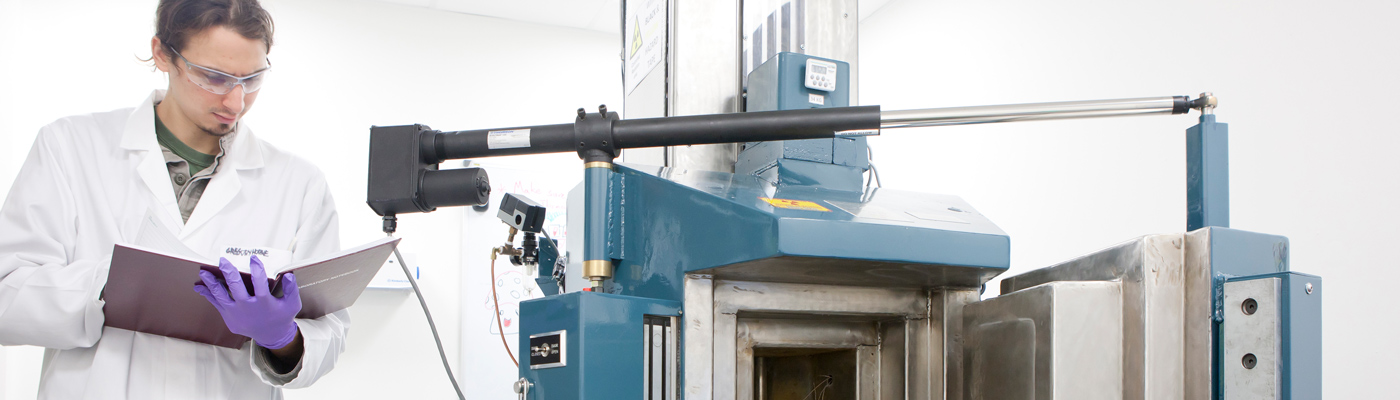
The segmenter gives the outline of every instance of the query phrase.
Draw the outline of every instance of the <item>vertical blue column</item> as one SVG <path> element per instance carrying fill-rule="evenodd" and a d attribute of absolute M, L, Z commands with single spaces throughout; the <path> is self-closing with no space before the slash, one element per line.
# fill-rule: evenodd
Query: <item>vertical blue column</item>
<path fill-rule="evenodd" d="M 1192 231 L 1205 227 L 1229 227 L 1229 176 L 1228 153 L 1228 124 L 1217 123 L 1213 114 L 1208 114 L 1200 116 L 1200 124 L 1187 129 L 1187 230 Z"/>
<path fill-rule="evenodd" d="M 602 280 L 613 276 L 613 266 L 608 250 L 608 221 L 607 214 L 610 204 L 609 197 L 610 183 L 613 173 L 613 164 L 608 162 L 586 162 L 585 166 L 584 189 L 583 275 L 592 282 L 593 289 L 601 288 Z"/>

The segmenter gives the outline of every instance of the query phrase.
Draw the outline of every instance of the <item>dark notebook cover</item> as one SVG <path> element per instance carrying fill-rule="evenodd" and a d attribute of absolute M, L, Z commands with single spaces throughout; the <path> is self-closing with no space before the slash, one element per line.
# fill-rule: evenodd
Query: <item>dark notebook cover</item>
<path fill-rule="evenodd" d="M 197 271 L 202 268 L 221 276 L 216 267 L 207 262 L 192 260 L 140 247 L 117 244 L 114 248 L 111 267 L 103 295 L 106 326 L 239 349 L 250 338 L 230 332 L 216 309 L 202 296 L 192 290 L 196 282 L 201 282 Z M 275 295 L 282 289 L 275 284 L 285 272 L 295 272 L 303 306 L 297 318 L 314 319 L 352 306 L 391 254 L 400 239 L 386 238 L 324 257 L 292 264 L 269 279 Z M 244 282 L 251 285 L 251 277 L 244 272 Z"/>

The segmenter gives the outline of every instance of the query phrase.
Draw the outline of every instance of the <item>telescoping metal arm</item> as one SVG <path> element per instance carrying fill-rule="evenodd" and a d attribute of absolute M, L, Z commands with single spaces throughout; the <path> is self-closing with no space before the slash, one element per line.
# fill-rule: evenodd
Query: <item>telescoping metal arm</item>
<path fill-rule="evenodd" d="M 1205 94 L 1201 99 L 1191 101 L 1185 96 L 1153 97 L 1109 100 L 1081 101 L 1025 104 L 924 109 L 881 112 L 881 129 L 974 124 L 1063 119 L 1073 119 L 1162 114 L 1183 114 L 1194 108 L 1200 109 L 1207 104 L 1214 105 L 1214 99 Z"/>
<path fill-rule="evenodd" d="M 1217 102 L 1208 92 L 1193 100 L 1183 96 L 887 111 L 874 106 L 777 111 L 623 120 L 602 106 L 596 114 L 579 109 L 574 123 L 513 128 L 441 132 L 422 125 L 372 127 L 368 203 L 381 216 L 415 212 L 430 212 L 438 206 L 475 205 L 485 200 L 490 191 L 485 171 L 437 170 L 437 164 L 445 160 L 575 151 L 587 162 L 611 162 L 621 149 L 738 142 L 790 140 L 876 135 L 883 129 L 1042 120 L 1161 114 L 1181 114 L 1195 108 L 1208 115 Z M 452 183 L 462 180 L 475 182 L 467 186 Z"/>
<path fill-rule="evenodd" d="M 1071 119 L 1160 114 L 1183 114 L 1205 102 L 1188 100 L 1187 95 L 1146 98 L 884 111 L 877 106 L 830 108 L 621 120 L 604 108 L 597 114 L 585 113 L 581 108 L 576 123 L 497 129 L 436 132 L 423 138 L 422 151 L 425 159 L 437 161 L 498 156 L 582 151 L 594 148 L 614 155 L 618 149 L 743 142 L 811 139 L 850 136 L 876 135 L 883 129 L 1061 119 Z"/>
<path fill-rule="evenodd" d="M 604 279 L 612 277 L 612 265 L 605 240 L 605 226 L 607 182 L 612 173 L 612 162 L 622 149 L 651 147 L 878 135 L 882 129 L 985 123 L 1158 114 L 1184 114 L 1194 107 L 1207 113 L 1215 104 L 1214 98 L 1206 94 L 1192 101 L 1185 96 L 932 109 L 882 112 L 878 106 L 829 108 L 624 120 L 601 105 L 595 114 L 579 108 L 574 123 L 497 129 L 442 132 L 420 125 L 372 127 L 368 203 L 377 214 L 385 217 L 386 230 L 390 230 L 395 213 L 432 211 L 435 207 L 484 203 L 490 191 L 485 172 L 478 169 L 437 171 L 437 164 L 447 160 L 575 151 L 585 163 L 585 192 L 584 273 L 598 289 Z"/>

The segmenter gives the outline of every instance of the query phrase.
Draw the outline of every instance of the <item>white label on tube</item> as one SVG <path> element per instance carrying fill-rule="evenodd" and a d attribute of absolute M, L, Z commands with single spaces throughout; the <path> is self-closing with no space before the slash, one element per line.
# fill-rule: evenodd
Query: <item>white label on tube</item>
<path fill-rule="evenodd" d="M 852 130 L 838 131 L 834 133 L 834 136 L 839 138 L 844 137 L 877 136 L 881 134 L 879 129 L 859 129 L 857 130 Z"/>
<path fill-rule="evenodd" d="M 514 130 L 500 130 L 488 132 L 488 149 L 494 149 L 521 148 L 530 147 L 530 129 L 518 129 Z"/>

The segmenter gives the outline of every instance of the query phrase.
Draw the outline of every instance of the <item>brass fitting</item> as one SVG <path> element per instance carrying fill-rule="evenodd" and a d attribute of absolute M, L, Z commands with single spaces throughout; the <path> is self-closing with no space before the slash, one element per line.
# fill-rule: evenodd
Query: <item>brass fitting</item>
<path fill-rule="evenodd" d="M 602 288 L 602 280 L 613 278 L 614 266 L 610 260 L 588 260 L 583 262 L 583 276 L 591 281 L 593 288 L 598 289 Z"/>

